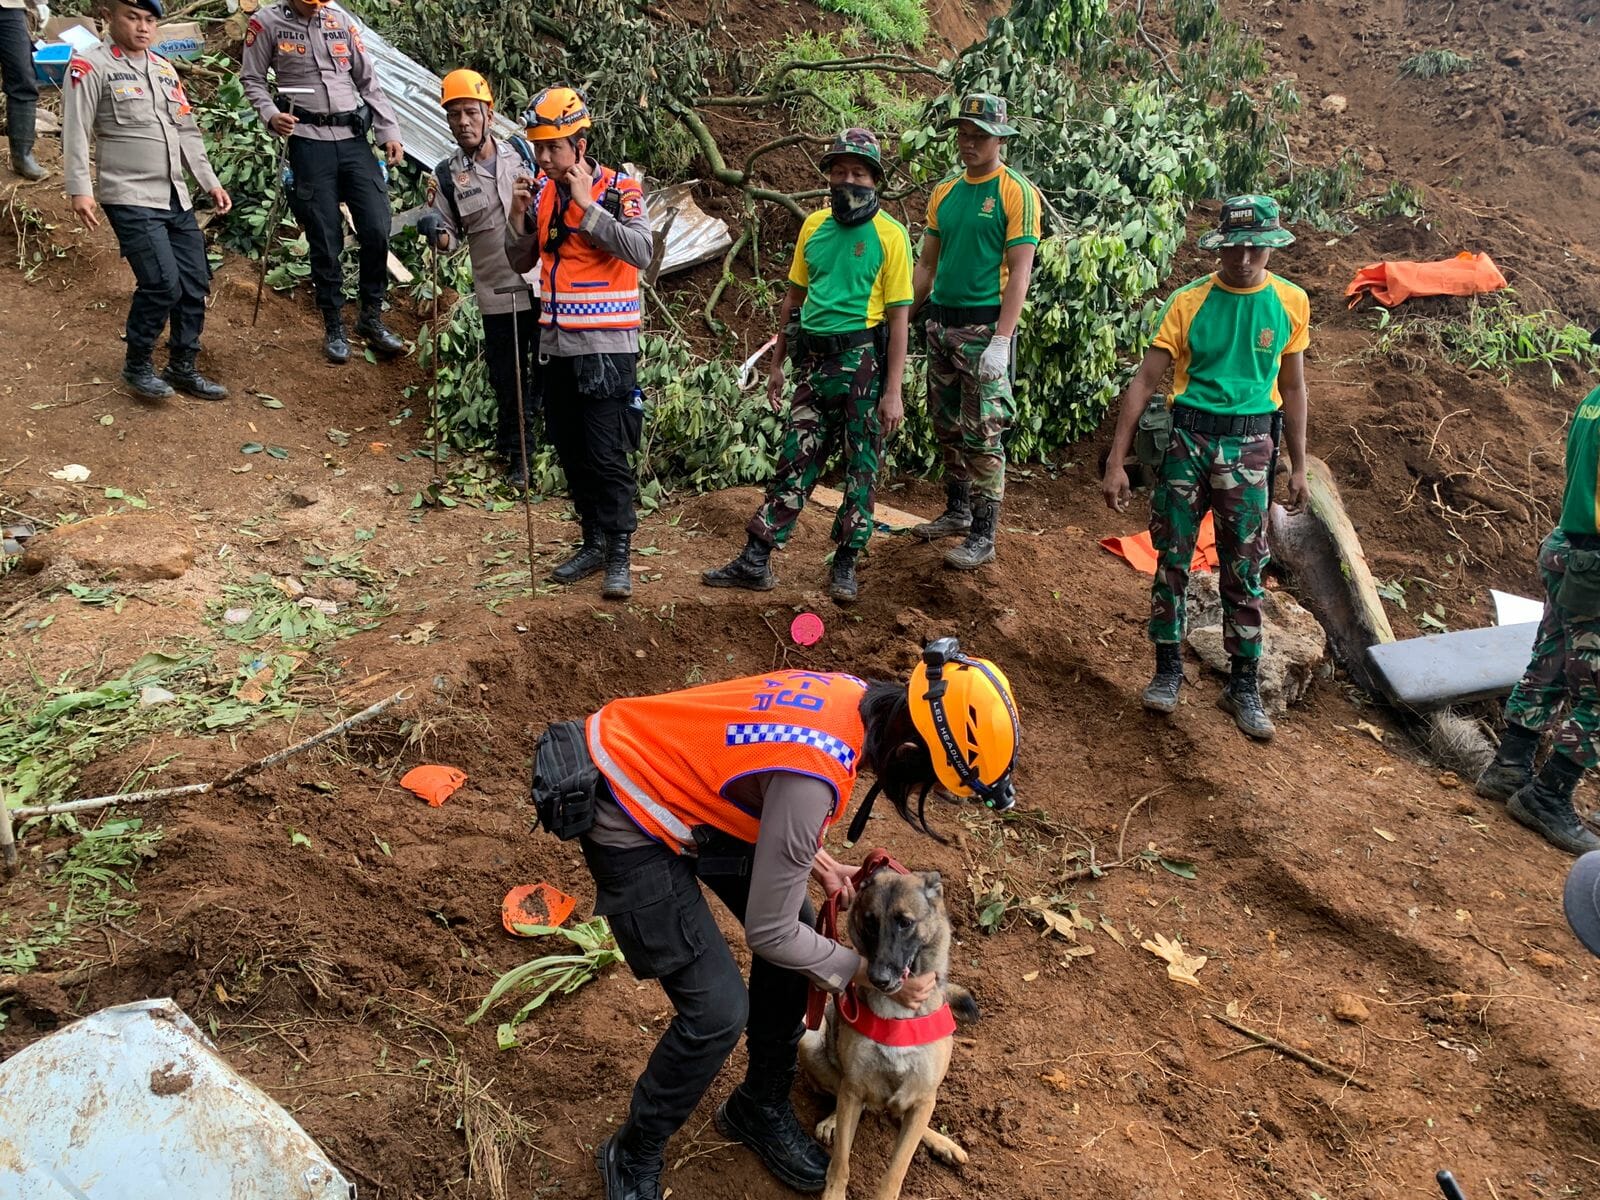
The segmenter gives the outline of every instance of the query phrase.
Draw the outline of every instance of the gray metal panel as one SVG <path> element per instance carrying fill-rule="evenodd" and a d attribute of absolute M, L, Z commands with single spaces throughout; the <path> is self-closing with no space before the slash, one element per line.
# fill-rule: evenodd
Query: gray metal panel
<path fill-rule="evenodd" d="M 440 76 L 420 65 L 396 49 L 364 18 L 355 17 L 335 2 L 328 6 L 344 13 L 361 27 L 363 43 L 375 60 L 379 83 L 395 108 L 407 156 L 429 170 L 456 148 L 439 101 L 442 80 Z M 521 130 L 497 111 L 493 122 L 495 132 L 503 138 L 519 134 Z"/>
<path fill-rule="evenodd" d="M 1527 667 L 1538 623 L 1532 622 L 1451 632 L 1370 646 L 1366 652 L 1386 692 L 1397 702 L 1420 712 L 1508 694 Z"/>

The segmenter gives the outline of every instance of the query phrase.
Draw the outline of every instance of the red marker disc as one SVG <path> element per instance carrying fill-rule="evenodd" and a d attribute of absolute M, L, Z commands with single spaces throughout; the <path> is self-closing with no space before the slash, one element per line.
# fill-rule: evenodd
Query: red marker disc
<path fill-rule="evenodd" d="M 797 616 L 791 624 L 791 635 L 795 642 L 802 646 L 811 646 L 820 641 L 824 633 L 824 622 L 814 613 L 806 612 Z"/>

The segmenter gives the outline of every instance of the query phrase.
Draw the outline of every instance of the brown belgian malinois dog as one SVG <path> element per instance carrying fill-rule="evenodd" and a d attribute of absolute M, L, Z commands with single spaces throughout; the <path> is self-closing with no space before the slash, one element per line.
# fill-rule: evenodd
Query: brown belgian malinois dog
<path fill-rule="evenodd" d="M 943 1035 L 922 1044 L 886 1044 L 863 1033 L 920 1018 L 936 1020 L 946 1005 L 964 1023 L 977 1019 L 978 1008 L 967 990 L 946 983 L 951 935 L 938 872 L 901 874 L 886 868 L 875 873 L 857 893 L 849 909 L 850 942 L 867 961 L 871 988 L 829 1000 L 822 1028 L 806 1032 L 799 1048 L 799 1062 L 816 1085 L 838 1097 L 836 1112 L 818 1124 L 816 1135 L 834 1148 L 822 1200 L 846 1200 L 852 1142 L 864 1108 L 885 1111 L 898 1118 L 901 1130 L 886 1173 L 875 1191 L 876 1200 L 897 1200 L 912 1157 L 920 1143 L 946 1164 L 964 1164 L 969 1157 L 960 1145 L 929 1127 L 938 1091 L 952 1058 L 954 1023 Z M 931 972 L 937 974 L 938 986 L 920 1008 L 910 1011 L 889 998 L 907 977 Z M 841 998 L 848 1013 L 856 1007 L 869 1010 L 865 1020 L 848 1021 L 840 1013 Z"/>

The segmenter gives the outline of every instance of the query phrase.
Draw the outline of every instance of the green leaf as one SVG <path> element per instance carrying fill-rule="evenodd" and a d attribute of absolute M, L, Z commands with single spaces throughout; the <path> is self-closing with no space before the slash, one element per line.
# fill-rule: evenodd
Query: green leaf
<path fill-rule="evenodd" d="M 265 452 L 274 459 L 283 460 L 289 458 L 289 451 L 285 448 L 278 446 L 267 446 Z"/>
<path fill-rule="evenodd" d="M 261 443 L 255 442 L 249 442 L 240 446 L 240 453 L 247 455 L 254 455 L 262 452 L 264 447 Z"/>
<path fill-rule="evenodd" d="M 1161 867 L 1169 872 L 1182 878 L 1192 880 L 1197 877 L 1197 871 L 1195 866 L 1192 862 L 1164 857 L 1160 857 L 1158 861 Z"/>
<path fill-rule="evenodd" d="M 269 395 L 261 394 L 258 397 L 262 407 L 270 409 L 282 409 L 285 407 L 282 401 Z"/>

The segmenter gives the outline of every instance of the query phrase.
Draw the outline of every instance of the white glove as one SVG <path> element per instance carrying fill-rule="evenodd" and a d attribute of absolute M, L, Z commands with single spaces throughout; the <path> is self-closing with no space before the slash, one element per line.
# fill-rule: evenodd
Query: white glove
<path fill-rule="evenodd" d="M 37 29 L 42 31 L 44 26 L 51 20 L 51 11 L 47 4 L 42 2 L 35 5 L 33 11 Z"/>
<path fill-rule="evenodd" d="M 977 375 L 980 382 L 988 383 L 1001 380 L 1008 374 L 1012 339 L 1008 336 L 995 335 L 982 353 L 977 370 Z"/>

